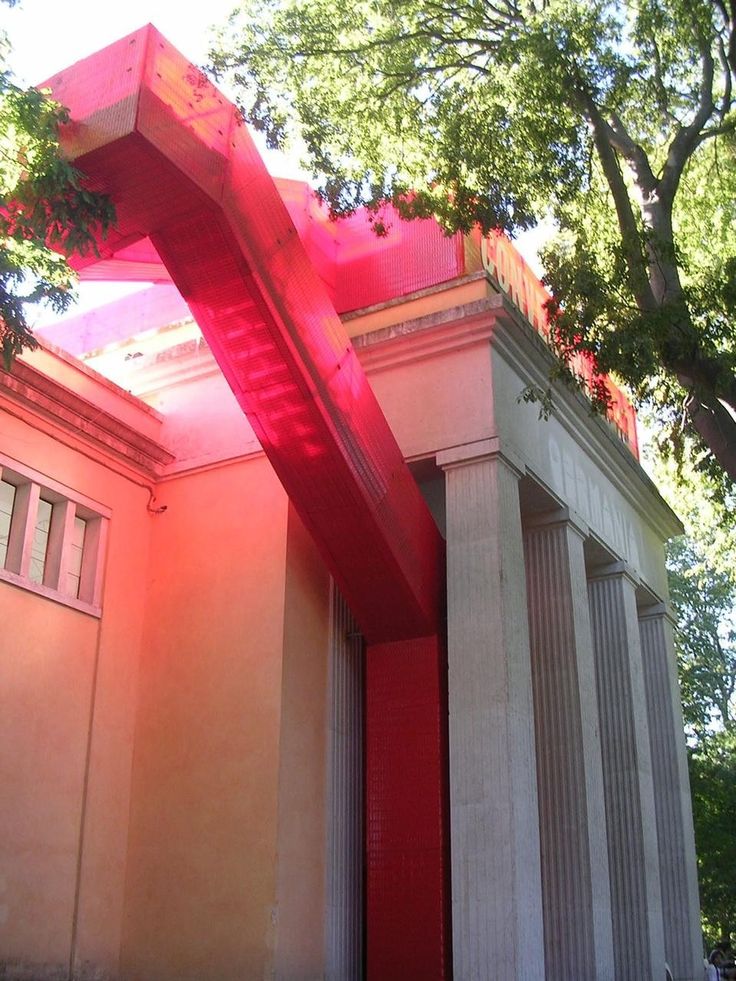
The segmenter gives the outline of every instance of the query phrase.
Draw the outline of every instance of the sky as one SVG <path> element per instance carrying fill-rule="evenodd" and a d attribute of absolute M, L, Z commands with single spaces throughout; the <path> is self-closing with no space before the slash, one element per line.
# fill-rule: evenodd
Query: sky
<path fill-rule="evenodd" d="M 2 5 L 2 24 L 9 36 L 12 47 L 11 65 L 18 79 L 28 84 L 36 84 L 61 69 L 151 22 L 191 61 L 201 65 L 206 59 L 211 25 L 224 23 L 237 0 L 208 0 L 188 3 L 184 0 L 78 0 L 21 0 L 12 10 Z"/>

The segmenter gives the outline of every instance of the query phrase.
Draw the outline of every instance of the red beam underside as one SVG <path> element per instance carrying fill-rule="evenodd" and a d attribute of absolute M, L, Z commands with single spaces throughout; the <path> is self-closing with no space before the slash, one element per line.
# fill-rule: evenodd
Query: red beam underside
<path fill-rule="evenodd" d="M 118 209 L 118 226 L 104 253 L 149 236 L 198 322 L 225 375 L 304 522 L 308 526 L 370 642 L 431 634 L 438 630 L 443 578 L 443 544 L 323 285 L 314 272 L 280 196 L 235 109 L 153 29 L 148 27 L 50 80 L 55 97 L 69 107 L 74 121 L 65 138 L 70 151 L 93 184 L 111 193 Z"/>
<path fill-rule="evenodd" d="M 367 912 L 368 921 L 367 964 L 369 981 L 439 981 L 449 975 L 450 953 L 447 795 L 443 792 L 446 769 L 446 650 L 437 637 L 429 637 L 368 647 L 366 662 L 366 792 Z"/>

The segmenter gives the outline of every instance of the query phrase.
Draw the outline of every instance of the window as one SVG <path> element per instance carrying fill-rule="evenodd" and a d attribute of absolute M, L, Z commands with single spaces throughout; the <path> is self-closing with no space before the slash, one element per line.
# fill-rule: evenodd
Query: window
<path fill-rule="evenodd" d="M 0 579 L 97 616 L 101 613 L 102 562 L 109 510 L 0 454 Z"/>

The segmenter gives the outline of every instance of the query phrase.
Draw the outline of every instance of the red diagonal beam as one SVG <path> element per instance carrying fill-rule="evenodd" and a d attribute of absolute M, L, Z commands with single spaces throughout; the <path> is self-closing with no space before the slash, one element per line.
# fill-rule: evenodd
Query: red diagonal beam
<path fill-rule="evenodd" d="M 118 227 L 102 256 L 149 236 L 190 308 L 286 490 L 322 552 L 369 642 L 367 679 L 368 971 L 375 980 L 448 977 L 446 803 L 446 715 L 442 696 L 446 662 L 441 636 L 444 572 L 443 543 L 324 288 L 314 272 L 277 191 L 234 108 L 150 26 L 49 80 L 55 97 L 70 109 L 74 122 L 65 134 L 65 146 L 92 183 L 111 195 L 118 211 Z"/>
<path fill-rule="evenodd" d="M 66 146 L 82 170 L 115 200 L 119 218 L 114 242 L 133 242 L 149 235 L 202 330 L 291 499 L 314 536 L 370 642 L 436 634 L 442 593 L 443 549 L 441 539 L 362 370 L 340 320 L 306 254 L 274 184 L 235 109 L 152 28 L 147 27 L 49 80 L 55 97 L 69 107 L 74 122 L 65 136 Z"/>

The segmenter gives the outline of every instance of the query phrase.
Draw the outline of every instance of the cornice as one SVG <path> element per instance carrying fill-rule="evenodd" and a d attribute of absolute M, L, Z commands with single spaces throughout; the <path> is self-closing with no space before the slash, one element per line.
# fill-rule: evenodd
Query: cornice
<path fill-rule="evenodd" d="M 658 490 L 635 457 L 618 436 L 613 425 L 592 410 L 590 403 L 582 393 L 550 380 L 550 369 L 554 363 L 554 356 L 543 339 L 525 320 L 504 296 L 504 314 L 498 317 L 492 340 L 492 347 L 529 382 L 552 388 L 555 419 L 633 507 L 645 516 L 662 540 L 682 533 L 683 528 L 679 519 L 662 498 Z"/>
<path fill-rule="evenodd" d="M 586 576 L 589 582 L 595 581 L 614 580 L 624 580 L 636 591 L 641 585 L 641 578 L 633 568 L 626 561 L 612 561 L 596 568 L 586 570 Z"/>
<path fill-rule="evenodd" d="M 454 290 L 467 284 L 479 281 L 492 282 L 485 270 L 480 270 L 436 283 L 418 290 L 363 307 L 340 314 L 343 324 L 348 324 L 366 317 L 378 312 L 403 306 L 416 300 Z"/>
<path fill-rule="evenodd" d="M 496 436 L 463 444 L 459 444 L 439 451 L 435 456 L 436 465 L 446 472 L 468 466 L 472 466 L 484 461 L 500 460 L 519 478 L 523 476 L 526 468 L 523 460 L 517 456 L 514 450 L 507 446 L 502 448 L 500 439 Z"/>
<path fill-rule="evenodd" d="M 204 337 L 190 339 L 151 354 L 145 354 L 138 360 L 129 364 L 127 379 L 138 398 L 147 398 L 164 389 L 221 373 L 219 366 Z"/>
<path fill-rule="evenodd" d="M 53 423 L 56 427 L 111 453 L 146 476 L 155 478 L 176 458 L 161 445 L 140 433 L 98 405 L 76 394 L 47 375 L 20 360 L 16 360 L 10 373 L 0 370 L 0 394 L 12 402 L 30 410 L 35 414 Z"/>
<path fill-rule="evenodd" d="M 402 322 L 353 338 L 353 343 L 362 365 L 368 373 L 389 369 L 407 363 L 412 363 L 487 341 L 492 337 L 497 316 L 504 311 L 504 298 L 498 294 L 466 304 L 449 308 Z"/>
<path fill-rule="evenodd" d="M 639 514 L 643 514 L 662 540 L 681 533 L 682 526 L 629 449 L 619 438 L 612 424 L 592 411 L 590 404 L 583 394 L 549 379 L 554 358 L 546 343 L 504 294 L 496 294 L 486 298 L 403 322 L 352 339 L 358 355 L 368 374 L 487 341 L 493 350 L 529 383 L 552 388 L 555 419 Z M 530 475 L 539 480 L 532 466 L 526 466 Z"/>

